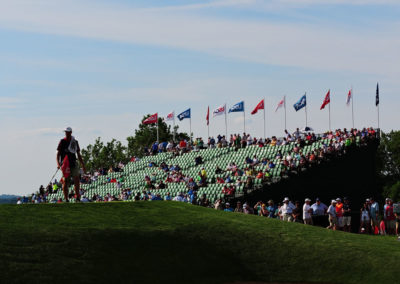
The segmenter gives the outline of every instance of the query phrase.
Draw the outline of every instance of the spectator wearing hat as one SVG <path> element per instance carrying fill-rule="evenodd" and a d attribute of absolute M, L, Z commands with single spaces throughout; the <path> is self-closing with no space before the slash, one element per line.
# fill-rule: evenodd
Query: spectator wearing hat
<path fill-rule="evenodd" d="M 305 199 L 305 204 L 303 206 L 303 220 L 304 224 L 312 225 L 313 224 L 312 219 L 312 213 L 313 211 L 310 205 L 311 200 L 308 198 Z"/>
<path fill-rule="evenodd" d="M 351 211 L 349 199 L 346 197 L 344 197 L 343 210 L 343 220 L 344 228 L 343 226 L 344 231 L 349 232 L 351 231 Z"/>
<path fill-rule="evenodd" d="M 233 212 L 234 210 L 230 207 L 230 203 L 225 203 L 225 207 L 223 211 L 229 212 Z"/>
<path fill-rule="evenodd" d="M 243 205 L 243 213 L 246 214 L 254 214 L 254 212 L 253 208 L 246 203 Z"/>
<path fill-rule="evenodd" d="M 283 201 L 283 204 L 280 209 L 281 211 L 283 221 L 293 222 L 293 218 L 292 213 L 293 213 L 293 209 L 295 209 L 295 206 L 290 201 L 288 197 L 285 197 Z"/>
<path fill-rule="evenodd" d="M 325 204 L 321 202 L 319 198 L 316 198 L 316 201 L 311 207 L 313 211 L 313 215 L 312 216 L 314 225 L 321 226 L 325 227 L 326 222 L 326 218 L 325 216 L 328 208 Z"/>
<path fill-rule="evenodd" d="M 337 225 L 336 208 L 336 200 L 332 200 L 331 203 L 330 207 L 329 205 L 327 212 L 328 214 L 329 226 L 326 228 L 335 230 L 337 229 Z"/>
<path fill-rule="evenodd" d="M 343 204 L 341 199 L 339 198 L 337 198 L 336 201 L 336 206 L 335 206 L 337 221 L 337 227 L 339 230 L 343 230 L 344 225 L 343 222 Z"/>

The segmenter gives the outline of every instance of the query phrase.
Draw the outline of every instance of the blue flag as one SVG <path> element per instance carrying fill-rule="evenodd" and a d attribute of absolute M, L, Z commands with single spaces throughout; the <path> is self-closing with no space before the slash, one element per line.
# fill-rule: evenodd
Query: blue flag
<path fill-rule="evenodd" d="M 244 101 L 242 101 L 238 103 L 233 106 L 229 109 L 229 113 L 232 112 L 244 112 Z"/>
<path fill-rule="evenodd" d="M 302 96 L 298 102 L 294 104 L 294 109 L 297 111 L 301 109 L 306 106 L 306 94 L 303 96 Z"/>
<path fill-rule="evenodd" d="M 190 118 L 191 116 L 191 110 L 190 108 L 186 110 L 178 115 L 177 114 L 177 118 L 181 121 L 186 118 Z"/>

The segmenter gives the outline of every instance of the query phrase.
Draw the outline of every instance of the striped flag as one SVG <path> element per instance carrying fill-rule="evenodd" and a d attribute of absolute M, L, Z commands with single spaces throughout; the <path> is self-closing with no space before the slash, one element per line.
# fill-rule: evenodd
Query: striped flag
<path fill-rule="evenodd" d="M 347 106 L 349 106 L 352 99 L 352 90 L 350 89 L 348 93 L 346 102 Z"/>
<path fill-rule="evenodd" d="M 174 119 L 174 111 L 170 113 L 166 116 L 165 120 L 168 121 L 173 121 Z"/>
<path fill-rule="evenodd" d="M 285 107 L 285 95 L 282 100 L 279 102 L 275 111 L 276 112 L 279 108 L 284 107 Z"/>
<path fill-rule="evenodd" d="M 213 111 L 213 117 L 218 116 L 224 114 L 225 114 L 226 110 L 226 106 L 225 104 L 217 108 Z"/>

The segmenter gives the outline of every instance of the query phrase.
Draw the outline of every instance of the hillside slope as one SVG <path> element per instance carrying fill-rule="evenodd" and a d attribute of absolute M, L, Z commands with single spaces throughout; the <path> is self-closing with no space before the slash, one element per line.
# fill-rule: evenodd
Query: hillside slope
<path fill-rule="evenodd" d="M 235 281 L 282 281 L 340 283 L 380 283 L 394 281 L 398 274 L 397 264 L 400 256 L 400 243 L 394 238 L 349 234 L 298 224 L 286 223 L 261 217 L 217 211 L 175 202 L 138 202 L 126 203 L 15 205 L 0 205 L 0 267 L 2 282 L 8 283 L 25 281 L 32 282 L 66 282 L 161 283 L 227 283 Z"/>

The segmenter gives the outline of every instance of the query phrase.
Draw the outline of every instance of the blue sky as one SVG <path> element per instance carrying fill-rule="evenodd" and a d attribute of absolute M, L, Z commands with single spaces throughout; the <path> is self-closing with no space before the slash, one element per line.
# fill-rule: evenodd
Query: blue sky
<path fill-rule="evenodd" d="M 294 112 L 291 106 L 307 91 L 309 125 L 319 132 L 328 128 L 328 112 L 318 110 L 326 91 L 331 90 L 331 112 L 333 128 L 351 127 L 351 113 L 345 102 L 347 92 L 353 85 L 356 127 L 376 126 L 376 109 L 374 105 L 376 82 L 380 83 L 381 97 L 381 127 L 386 131 L 397 128 L 399 99 L 396 92 L 399 88 L 400 63 L 400 5 L 398 1 L 290 0 L 142 1 L 114 1 L 16 0 L 2 2 L 0 14 L 0 116 L 3 135 L 0 174 L 0 193 L 30 193 L 49 180 L 55 169 L 55 149 L 64 127 L 71 126 L 82 147 L 92 142 L 100 135 L 105 141 L 114 138 L 122 140 L 133 133 L 143 115 L 158 112 L 162 116 L 175 109 L 176 113 L 192 107 L 192 127 L 195 136 L 206 136 L 205 114 L 208 104 L 211 110 L 226 102 L 228 107 L 242 100 L 246 102 L 246 129 L 256 137 L 263 133 L 262 114 L 250 117 L 249 112 L 262 98 L 266 98 L 267 135 L 283 135 L 283 111 L 274 112 L 277 104 L 285 94 L 287 103 L 288 128 L 304 127 L 304 111 Z M 228 119 L 228 132 L 243 132 L 241 114 L 229 114 Z M 211 118 L 210 132 L 213 136 L 224 131 L 224 118 Z M 178 124 L 184 132 L 189 130 L 189 121 L 183 121 Z"/>

